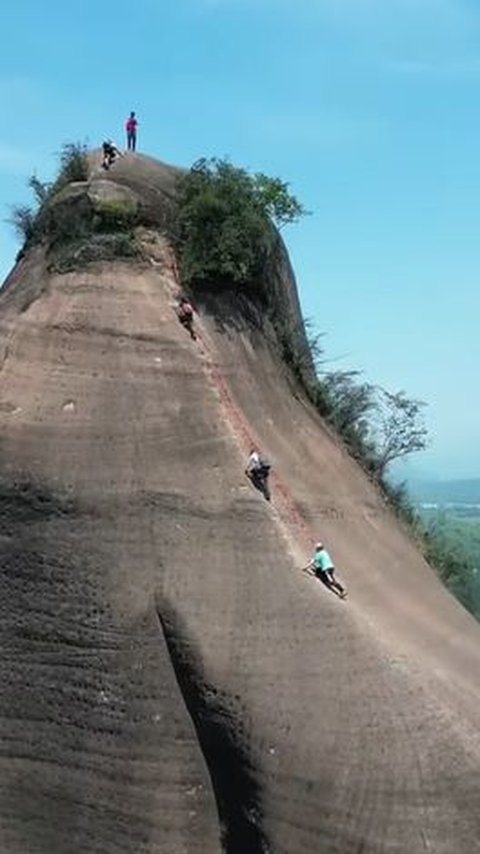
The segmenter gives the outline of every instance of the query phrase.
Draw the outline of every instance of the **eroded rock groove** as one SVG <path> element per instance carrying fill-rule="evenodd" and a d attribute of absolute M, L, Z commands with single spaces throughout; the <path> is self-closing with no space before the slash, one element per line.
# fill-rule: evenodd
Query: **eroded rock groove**
<path fill-rule="evenodd" d="M 226 854 L 271 854 L 271 849 L 264 830 L 260 787 L 246 747 L 238 734 L 233 709 L 228 708 L 229 698 L 220 696 L 218 691 L 205 681 L 200 658 L 180 616 L 166 601 L 157 604 L 157 614 L 180 689 L 197 734 L 200 747 L 209 771 L 219 816 L 222 847 Z"/>

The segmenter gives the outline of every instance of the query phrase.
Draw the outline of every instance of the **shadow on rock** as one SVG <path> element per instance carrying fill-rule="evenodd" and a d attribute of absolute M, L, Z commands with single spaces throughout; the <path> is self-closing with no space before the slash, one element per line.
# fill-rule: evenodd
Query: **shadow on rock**
<path fill-rule="evenodd" d="M 248 755 L 248 749 L 242 738 L 240 721 L 236 719 L 231 699 L 206 682 L 199 656 L 184 624 L 177 612 L 165 600 L 157 603 L 157 612 L 179 686 L 196 730 L 200 746 L 209 770 L 220 819 L 222 846 L 226 854 L 267 854 L 271 851 L 262 826 L 263 819 L 260 788 L 255 772 Z"/>

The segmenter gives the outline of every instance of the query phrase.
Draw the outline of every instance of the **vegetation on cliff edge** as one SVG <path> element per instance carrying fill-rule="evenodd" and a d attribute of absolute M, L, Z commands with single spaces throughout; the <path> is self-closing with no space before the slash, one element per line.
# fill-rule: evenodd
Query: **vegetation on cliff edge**
<path fill-rule="evenodd" d="M 212 285 L 232 284 L 250 289 L 265 296 L 265 270 L 268 259 L 274 248 L 276 235 L 274 227 L 280 228 L 299 219 L 306 212 L 299 201 L 289 192 L 287 184 L 278 178 L 272 178 L 262 173 L 250 174 L 247 170 L 235 166 L 225 159 L 201 159 L 195 163 L 186 176 L 179 180 L 177 206 L 174 227 L 174 236 L 179 256 L 182 279 L 186 285 L 207 282 Z"/>
<path fill-rule="evenodd" d="M 309 342 L 315 360 L 317 375 L 313 381 L 303 370 L 302 362 L 293 360 L 293 367 L 308 396 L 325 419 L 343 440 L 349 450 L 380 489 L 387 502 L 408 529 L 427 560 L 450 590 L 474 616 L 480 619 L 480 584 L 476 559 L 469 551 L 465 538 L 453 536 L 451 526 L 444 524 L 441 519 L 425 520 L 413 504 L 405 484 L 394 484 L 389 475 L 389 466 L 393 461 L 422 450 L 428 445 L 428 435 L 423 420 L 424 403 L 410 398 L 403 391 L 392 393 L 366 382 L 359 371 L 329 371 L 322 345 L 322 336 L 312 331 L 311 324 L 306 323 Z"/>
<path fill-rule="evenodd" d="M 62 192 L 73 185 L 86 182 L 88 178 L 88 160 L 86 147 L 81 143 L 66 143 L 59 153 L 59 171 L 56 179 L 52 183 L 42 182 L 34 173 L 27 182 L 35 198 L 32 205 L 17 205 L 12 207 L 9 220 L 22 243 L 20 257 L 29 246 L 45 242 L 48 248 L 51 265 L 59 272 L 66 272 L 93 261 L 135 257 L 139 253 L 134 238 L 134 229 L 138 222 L 138 210 L 128 199 L 109 199 L 93 204 L 85 193 L 69 196 L 62 204 Z"/>

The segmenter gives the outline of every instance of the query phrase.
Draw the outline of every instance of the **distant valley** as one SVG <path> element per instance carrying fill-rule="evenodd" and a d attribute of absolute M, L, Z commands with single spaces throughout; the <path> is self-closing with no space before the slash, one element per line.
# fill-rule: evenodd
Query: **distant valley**
<path fill-rule="evenodd" d="M 408 481 L 408 490 L 414 504 L 436 504 L 441 506 L 452 505 L 477 505 L 480 513 L 480 477 L 471 479 L 427 481 L 415 480 Z"/>

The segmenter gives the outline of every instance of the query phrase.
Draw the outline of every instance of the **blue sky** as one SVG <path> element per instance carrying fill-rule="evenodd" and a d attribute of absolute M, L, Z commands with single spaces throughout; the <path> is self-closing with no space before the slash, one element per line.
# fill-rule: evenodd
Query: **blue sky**
<path fill-rule="evenodd" d="M 54 154 L 64 141 L 85 140 L 96 146 L 106 134 L 121 142 L 123 119 L 131 108 L 138 112 L 140 149 L 167 161 L 187 165 L 202 155 L 229 155 L 234 162 L 286 178 L 312 215 L 285 232 L 298 278 L 304 311 L 326 335 L 327 352 L 335 367 L 363 369 L 368 380 L 427 401 L 431 450 L 415 458 L 414 470 L 446 476 L 480 476 L 480 406 L 477 395 L 480 354 L 480 242 L 480 3 L 466 0 L 177 0 L 173 5 L 151 0 L 106 5 L 85 0 L 80 4 L 18 0 L 1 11 L 0 93 L 4 116 L 0 141 L 0 196 L 6 217 L 8 203 L 28 200 L 25 179 L 33 170 L 48 178 L 54 169 Z M 2 279 L 13 263 L 16 244 L 7 224 L 0 223 L 0 275 Z"/>

